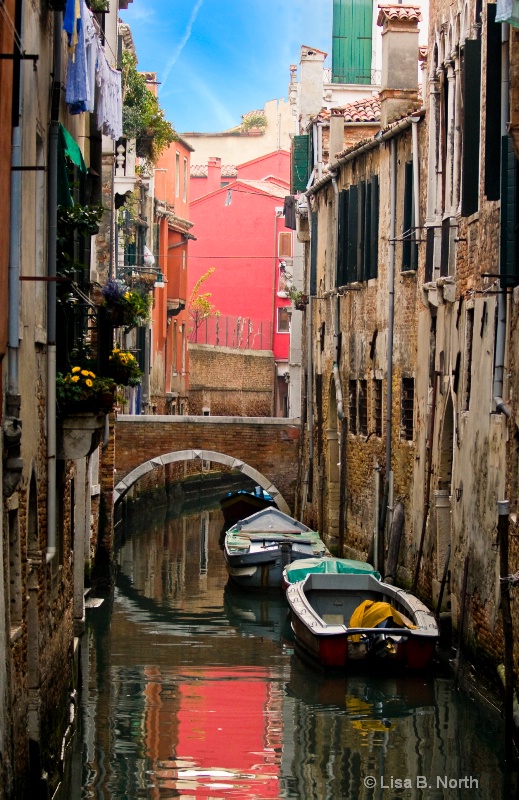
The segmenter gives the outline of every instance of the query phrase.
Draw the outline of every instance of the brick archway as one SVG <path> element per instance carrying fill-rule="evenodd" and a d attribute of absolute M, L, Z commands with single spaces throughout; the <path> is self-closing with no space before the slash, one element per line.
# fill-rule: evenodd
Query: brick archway
<path fill-rule="evenodd" d="M 118 503 L 135 483 L 144 475 L 156 468 L 174 462 L 190 460 L 209 461 L 219 463 L 236 470 L 240 471 L 268 492 L 274 498 L 279 509 L 290 515 L 290 508 L 279 490 L 271 483 L 269 479 L 252 467 L 244 462 L 231 456 L 216 451 L 191 449 L 175 451 L 154 457 L 136 467 L 115 485 L 113 496 L 114 505 Z"/>

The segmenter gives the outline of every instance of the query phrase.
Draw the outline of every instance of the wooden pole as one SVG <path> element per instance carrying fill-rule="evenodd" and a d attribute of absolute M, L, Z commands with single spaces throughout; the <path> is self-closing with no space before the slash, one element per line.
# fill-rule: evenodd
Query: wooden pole
<path fill-rule="evenodd" d="M 507 760 L 511 760 L 513 756 L 514 734 L 513 706 L 514 692 L 513 649 L 513 626 L 512 622 L 510 598 L 508 550 L 509 514 L 509 501 L 498 501 L 498 529 L 500 560 L 500 585 L 501 597 L 500 604 L 502 617 L 504 646 L 504 664 L 505 686 L 504 709 L 505 731 L 505 753 Z"/>

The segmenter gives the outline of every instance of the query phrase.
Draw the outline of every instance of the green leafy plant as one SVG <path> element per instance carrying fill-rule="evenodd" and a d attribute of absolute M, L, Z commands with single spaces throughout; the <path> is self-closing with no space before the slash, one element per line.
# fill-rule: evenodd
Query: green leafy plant
<path fill-rule="evenodd" d="M 294 285 L 291 285 L 287 292 L 288 296 L 292 301 L 295 308 L 302 311 L 308 302 L 308 296 L 302 291 L 295 288 Z"/>
<path fill-rule="evenodd" d="M 101 406 L 110 406 L 113 402 L 113 396 L 116 386 L 114 379 L 110 377 L 99 377 L 89 369 L 76 365 L 67 373 L 57 373 L 56 380 L 56 398 L 61 411 L 74 411 L 74 407 L 87 407 L 90 402 L 91 410 L 95 410 Z"/>
<path fill-rule="evenodd" d="M 137 71 L 137 58 L 128 51 L 124 51 L 122 57 L 123 124 L 123 130 L 125 137 L 137 139 L 137 154 L 155 163 L 162 151 L 174 141 L 178 140 L 178 136 L 170 122 L 166 120 L 162 109 L 157 98 L 149 89 L 146 82 L 145 76 Z"/>
<path fill-rule="evenodd" d="M 114 348 L 109 358 L 111 376 L 118 385 L 129 386 L 135 386 L 139 385 L 143 373 L 140 369 L 137 361 L 134 355 L 128 351 L 124 351 L 119 348 Z"/>
<path fill-rule="evenodd" d="M 255 112 L 249 112 L 249 114 L 244 115 L 242 120 L 241 129 L 244 132 L 246 132 L 253 128 L 257 128 L 263 130 L 267 127 L 267 121 L 265 113 L 261 111 Z"/>
<path fill-rule="evenodd" d="M 188 310 L 191 320 L 190 334 L 198 329 L 205 319 L 211 316 L 219 316 L 220 313 L 210 299 L 213 293 L 209 292 L 200 292 L 202 284 L 215 272 L 215 267 L 211 267 L 199 279 L 195 284 L 190 295 L 188 303 Z"/>

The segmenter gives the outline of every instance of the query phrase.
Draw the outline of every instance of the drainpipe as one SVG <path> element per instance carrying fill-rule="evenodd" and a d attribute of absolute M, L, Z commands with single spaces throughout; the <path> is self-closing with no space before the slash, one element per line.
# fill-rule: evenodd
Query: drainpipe
<path fill-rule="evenodd" d="M 505 292 L 502 287 L 497 296 L 497 323 L 493 391 L 493 397 L 496 407 L 496 412 L 504 414 L 508 419 L 511 415 L 511 409 L 509 405 L 503 398 L 505 354 L 506 325 L 507 317 L 507 301 Z M 501 106 L 501 136 L 506 136 L 509 117 L 509 24 L 502 24 L 502 49 L 501 53 L 502 65 Z"/>
<path fill-rule="evenodd" d="M 392 448 L 392 395 L 393 361 L 394 315 L 395 248 L 396 226 L 396 185 L 397 151 L 396 141 L 393 137 L 390 142 L 390 246 L 388 282 L 389 286 L 388 329 L 388 350 L 386 420 L 386 448 L 384 497 L 382 505 L 379 528 L 378 553 L 378 565 L 379 571 L 384 572 L 384 533 L 389 495 Z"/>
<path fill-rule="evenodd" d="M 54 12 L 54 76 L 52 92 L 51 116 L 49 140 L 48 183 L 48 272 L 47 307 L 47 543 L 46 562 L 50 563 L 56 554 L 56 387 L 56 284 L 57 260 L 57 166 L 60 98 L 61 88 L 62 26 L 62 12 Z"/>
<path fill-rule="evenodd" d="M 8 390 L 6 400 L 6 411 L 3 427 L 4 445 L 7 456 L 3 480 L 5 497 L 9 497 L 15 490 L 20 480 L 23 467 L 20 448 L 21 436 L 21 425 L 20 414 L 21 400 L 19 386 L 19 337 L 21 250 L 22 172 L 20 168 L 22 164 L 22 58 L 17 60 L 15 55 L 13 62 L 13 88 L 11 166 L 10 189 L 10 232 L 8 286 Z M 17 0 L 15 11 L 15 28 L 23 37 L 24 7 L 23 0 Z M 13 41 L 14 53 L 18 48 L 17 42 Z"/>
<path fill-rule="evenodd" d="M 335 386 L 337 411 L 338 418 L 342 421 L 344 417 L 343 399 L 339 368 L 338 369 L 339 357 L 339 343 L 340 313 L 339 296 L 335 295 L 335 308 L 332 312 L 334 316 L 334 354 L 333 373 Z M 338 228 L 338 215 L 337 211 L 338 205 L 338 190 L 336 174 L 332 174 L 332 183 L 335 195 L 334 212 L 334 233 L 335 245 L 334 249 L 335 257 L 337 254 Z"/>

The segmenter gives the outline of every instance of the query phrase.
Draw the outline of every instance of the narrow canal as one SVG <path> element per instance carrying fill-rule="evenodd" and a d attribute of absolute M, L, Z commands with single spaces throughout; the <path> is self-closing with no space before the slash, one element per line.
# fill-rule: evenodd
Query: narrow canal
<path fill-rule="evenodd" d="M 82 662 L 84 689 L 80 698 L 79 722 L 66 800 L 201 799 L 235 798 L 241 800 L 274 798 L 342 800 L 346 798 L 500 798 L 515 796 L 513 777 L 504 766 L 502 725 L 498 717 L 456 689 L 449 676 L 325 676 L 301 662 L 294 650 L 284 597 L 252 596 L 229 588 L 221 545 L 223 519 L 216 503 L 209 507 L 174 517 L 165 513 L 158 522 L 141 513 L 125 528 L 117 555 L 118 572 L 114 596 L 89 609 Z"/>

